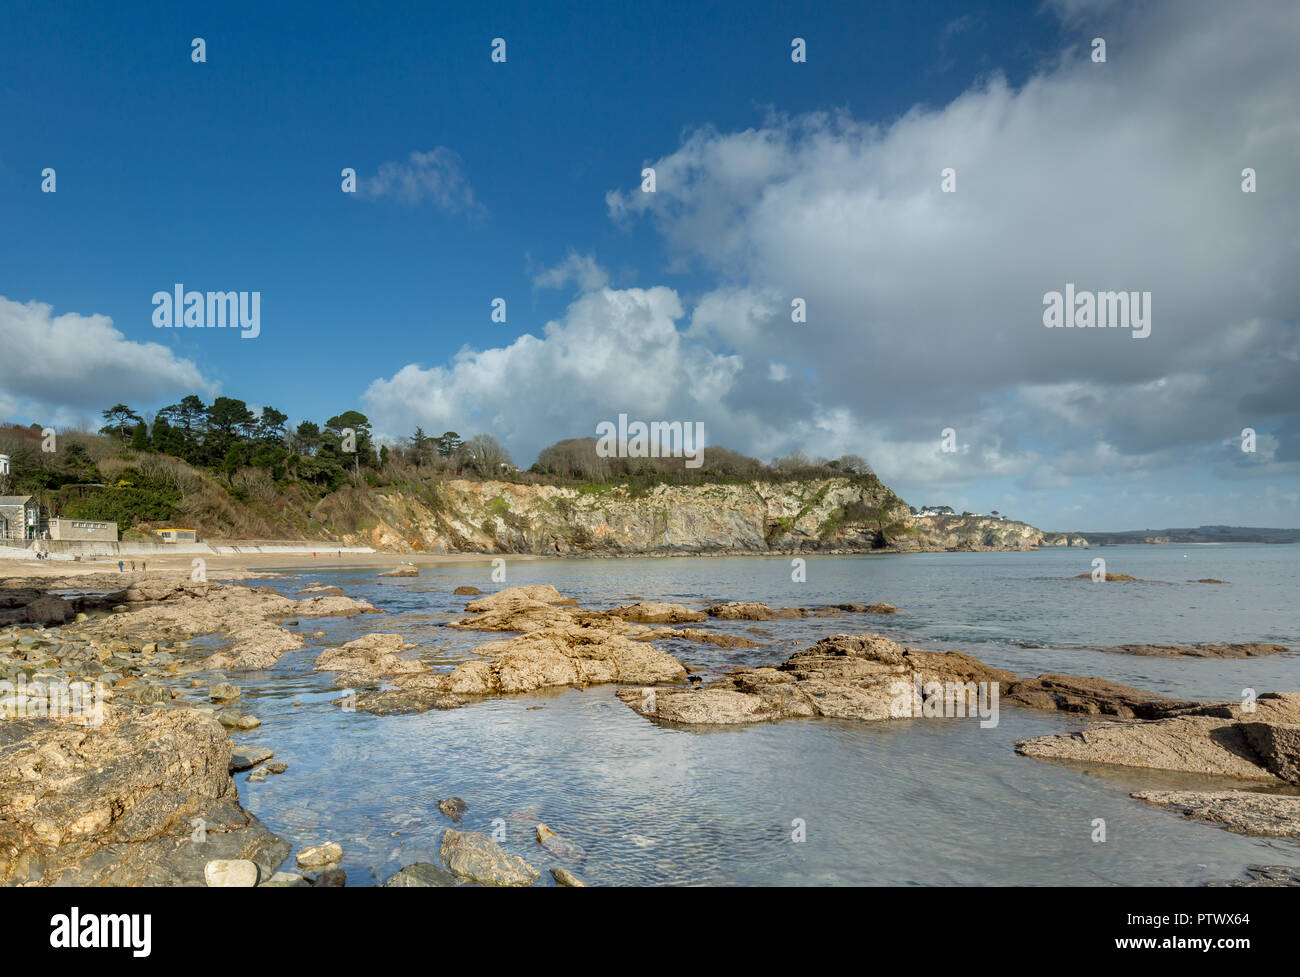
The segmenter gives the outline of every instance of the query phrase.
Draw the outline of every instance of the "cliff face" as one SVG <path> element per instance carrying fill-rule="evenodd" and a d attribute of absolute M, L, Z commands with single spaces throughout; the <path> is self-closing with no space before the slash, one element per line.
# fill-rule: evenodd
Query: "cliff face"
<path fill-rule="evenodd" d="M 1088 541 L 1082 536 L 1059 533 L 1048 533 L 1022 522 L 978 516 L 940 516 L 911 520 L 917 531 L 913 537 L 919 550 L 969 551 L 1069 546 L 1088 547 Z"/>
<path fill-rule="evenodd" d="M 543 555 L 593 554 L 845 551 L 1010 548 L 1067 544 L 1024 524 L 995 520 L 945 519 L 943 528 L 924 525 L 938 520 L 912 520 L 907 505 L 886 487 L 870 479 L 831 478 L 795 482 L 661 486 L 639 492 L 620 485 L 593 489 L 456 480 L 404 490 L 374 491 L 331 502 L 331 514 L 313 513 L 316 519 L 336 524 L 334 533 L 345 545 L 366 545 L 397 552 L 509 552 Z"/>

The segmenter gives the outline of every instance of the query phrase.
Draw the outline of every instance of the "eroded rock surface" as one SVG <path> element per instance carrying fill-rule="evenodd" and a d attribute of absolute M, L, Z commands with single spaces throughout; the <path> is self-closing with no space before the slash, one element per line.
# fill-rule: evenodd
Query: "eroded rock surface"
<path fill-rule="evenodd" d="M 1150 790 L 1134 792 L 1131 796 L 1146 803 L 1161 807 L 1190 819 L 1214 825 L 1239 834 L 1260 837 L 1300 837 L 1300 796 L 1272 794 L 1240 790 L 1210 791 L 1185 791 Z"/>
<path fill-rule="evenodd" d="M 217 722 L 188 710 L 159 710 L 116 702 L 106 709 L 101 726 L 82 726 L 68 720 L 24 719 L 0 722 L 0 881 L 11 883 L 114 885 L 205 884 L 204 867 L 213 859 L 248 859 L 268 878 L 287 855 L 290 847 L 239 806 L 237 792 L 229 773 L 231 745 Z"/>

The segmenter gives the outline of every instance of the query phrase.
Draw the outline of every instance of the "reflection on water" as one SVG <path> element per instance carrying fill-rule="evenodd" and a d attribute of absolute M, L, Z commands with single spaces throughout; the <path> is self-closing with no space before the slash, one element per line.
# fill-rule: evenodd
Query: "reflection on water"
<path fill-rule="evenodd" d="M 1044 763 L 1014 754 L 1017 738 L 1082 727 L 1085 720 L 1005 706 L 997 728 L 981 730 L 977 721 L 914 720 L 870 724 L 810 719 L 704 731 L 660 728 L 620 704 L 611 685 L 487 700 L 456 710 L 390 718 L 346 713 L 330 705 L 333 675 L 310 670 L 319 649 L 375 630 L 404 633 L 428 664 L 447 668 L 472 657 L 475 645 L 501 638 L 442 627 L 462 612 L 466 598 L 450 596 L 457 584 L 495 589 L 484 564 L 424 567 L 419 578 L 378 580 L 374 570 L 307 569 L 274 582 L 286 594 L 308 583 L 335 584 L 389 612 L 348 620 L 303 620 L 297 629 L 308 642 L 270 671 L 240 677 L 245 705 L 264 725 L 237 738 L 271 747 L 290 769 L 259 784 L 237 776 L 244 804 L 295 846 L 334 840 L 344 845 L 349 884 L 374 884 L 414 861 L 438 861 L 438 840 L 451 823 L 435 809 L 437 800 L 455 795 L 468 801 L 464 829 L 505 834 L 504 847 L 543 870 L 561 864 L 592 884 L 1185 884 L 1237 876 L 1246 864 L 1300 861 L 1300 845 L 1247 838 L 1188 821 L 1129 799 L 1131 790 L 1163 786 L 1224 786 L 1222 781 L 1149 771 Z M 1219 547 L 1117 547 L 1091 551 L 810 558 L 807 583 L 791 583 L 789 560 L 758 558 L 565 561 L 511 563 L 509 585 L 549 582 L 587 607 L 602 608 L 640 598 L 698 605 L 707 600 L 750 599 L 778 605 L 887 601 L 903 609 L 895 618 L 857 616 L 701 625 L 766 642 L 765 648 L 733 649 L 679 642 L 657 643 L 686 662 L 713 669 L 782 661 L 795 649 L 828 634 L 875 630 L 920 647 L 963 651 L 1022 674 L 1057 672 L 1094 675 L 1178 696 L 1235 699 L 1245 689 L 1300 689 L 1300 653 L 1240 661 L 1141 658 L 1094 651 L 1082 646 L 1135 642 L 1271 641 L 1300 647 L 1300 615 L 1295 611 L 1296 547 Z M 1111 570 L 1161 582 L 1097 584 L 1072 578 L 1104 554 Z M 541 849 L 532 833 L 541 820 L 582 851 L 563 861 Z M 1107 823 L 1107 842 L 1091 841 L 1096 817 Z M 1230 587 L 1187 583 L 1202 576 L 1230 580 Z M 791 840 L 799 822 L 807 840 Z"/>

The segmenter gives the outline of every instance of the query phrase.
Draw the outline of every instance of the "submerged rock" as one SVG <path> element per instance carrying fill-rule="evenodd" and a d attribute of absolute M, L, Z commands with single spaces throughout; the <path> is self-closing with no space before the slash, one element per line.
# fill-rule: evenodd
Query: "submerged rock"
<path fill-rule="evenodd" d="M 326 842 L 320 845 L 306 848 L 300 851 L 296 857 L 296 862 L 300 868 L 309 869 L 321 868 L 339 862 L 342 858 L 344 853 L 341 846 L 333 842 Z"/>
<path fill-rule="evenodd" d="M 568 870 L 560 867 L 552 867 L 550 872 L 559 887 L 586 887 L 584 883 Z"/>
<path fill-rule="evenodd" d="M 457 823 L 460 823 L 463 814 L 468 808 L 468 804 L 457 796 L 438 801 L 437 807 L 440 812 Z"/>
<path fill-rule="evenodd" d="M 458 883 L 456 877 L 443 867 L 427 862 L 420 862 L 404 867 L 383 883 L 383 887 L 455 887 Z"/>
<path fill-rule="evenodd" d="M 379 573 L 378 576 L 383 577 L 418 577 L 419 573 L 418 568 L 412 565 L 402 565 L 390 570 Z"/>
<path fill-rule="evenodd" d="M 451 872 L 458 877 L 484 885 L 503 886 L 531 886 L 539 877 L 539 872 L 520 857 L 508 854 L 486 835 L 449 829 L 444 833 L 440 848 L 440 856 Z"/>
<path fill-rule="evenodd" d="M 1229 644 L 1169 645 L 1153 644 L 1133 644 L 1105 647 L 1098 649 L 1107 652 L 1146 656 L 1175 657 L 1183 656 L 1208 658 L 1237 659 L 1270 655 L 1292 650 L 1285 645 L 1261 643 L 1235 643 Z"/>
<path fill-rule="evenodd" d="M 465 585 L 460 585 L 453 590 L 453 596 L 467 596 L 480 595 L 484 592 L 477 587 Z"/>

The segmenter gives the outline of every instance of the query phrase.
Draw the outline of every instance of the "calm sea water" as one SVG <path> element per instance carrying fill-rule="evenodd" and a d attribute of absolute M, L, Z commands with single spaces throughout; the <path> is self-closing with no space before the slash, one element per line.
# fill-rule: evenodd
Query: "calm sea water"
<path fill-rule="evenodd" d="M 981 729 L 975 720 L 858 723 L 811 719 L 714 730 L 664 729 L 634 714 L 605 686 L 485 700 L 460 709 L 389 718 L 340 711 L 329 674 L 310 670 L 321 648 L 373 631 L 403 632 L 430 665 L 449 667 L 474 656 L 474 645 L 502 637 L 446 629 L 465 604 L 449 592 L 462 583 L 494 591 L 487 558 L 477 564 L 423 566 L 420 578 L 379 581 L 374 570 L 339 570 L 322 563 L 273 581 L 286 594 L 310 583 L 336 584 L 388 612 L 347 621 L 304 619 L 298 627 L 308 644 L 268 672 L 240 676 L 245 705 L 264 725 L 238 740 L 270 746 L 290 769 L 259 784 L 237 777 L 244 805 L 296 846 L 335 840 L 344 846 L 349 885 L 375 884 L 412 861 L 438 861 L 439 839 L 450 823 L 434 809 L 438 800 L 455 794 L 470 804 L 462 827 L 487 833 L 504 826 L 504 846 L 542 870 L 562 864 L 591 884 L 1072 884 L 1188 884 L 1235 877 L 1250 863 L 1300 863 L 1300 844 L 1252 839 L 1193 823 L 1128 798 L 1129 791 L 1150 787 L 1222 787 L 1222 780 L 1147 771 L 1046 763 L 1014 754 L 1018 738 L 1084 727 L 1087 720 L 1004 705 L 997 728 Z M 1225 545 L 810 558 L 805 583 L 793 583 L 789 558 L 707 558 L 510 562 L 507 585 L 549 583 L 594 609 L 642 598 L 698 605 L 707 600 L 750 599 L 775 605 L 886 601 L 902 609 L 893 619 L 862 616 L 768 622 L 712 622 L 704 626 L 742 635 L 755 625 L 775 634 L 764 648 L 732 650 L 669 641 L 658 645 L 689 663 L 716 669 L 782 661 L 797 647 L 833 633 L 879 631 L 926 649 L 961 650 L 1023 675 L 1062 672 L 1102 677 L 1173 695 L 1202 699 L 1239 699 L 1243 689 L 1300 690 L 1300 652 L 1244 661 L 1143 658 L 1092 651 L 1088 646 L 1138 642 L 1271 641 L 1300 648 L 1300 547 Z M 583 849 L 583 858 L 557 859 L 538 846 L 532 832 L 539 819 Z M 1128 573 L 1151 582 L 1098 584 L 1075 578 L 1099 555 L 1112 573 Z M 1095 818 L 1106 820 L 1107 841 L 1091 841 Z M 1228 586 L 1189 583 L 1202 576 L 1228 580 Z M 805 825 L 806 841 L 791 840 L 796 820 Z"/>

